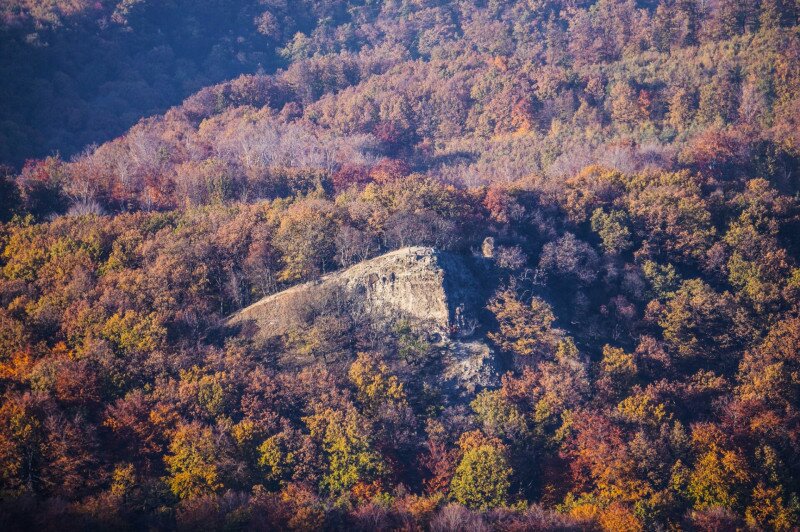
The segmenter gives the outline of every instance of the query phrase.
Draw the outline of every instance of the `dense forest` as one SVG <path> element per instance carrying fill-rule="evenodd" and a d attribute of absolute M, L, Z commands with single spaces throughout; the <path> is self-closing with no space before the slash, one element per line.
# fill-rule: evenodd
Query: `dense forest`
<path fill-rule="evenodd" d="M 448 530 L 797 530 L 800 512 L 800 2 L 794 0 L 101 0 L 7 0 L 0 5 L 0 304 L 0 524 L 3 529 Z M 378 335 L 359 315 L 313 311 L 289 333 L 267 344 L 226 330 L 227 317 L 261 298 L 395 249 L 416 244 L 476 256 L 488 241 L 494 245 L 485 274 L 493 292 L 477 330 L 507 362 L 500 386 L 479 390 L 469 402 L 447 401 L 431 382 L 438 347 L 421 324 L 402 322 Z"/>
<path fill-rule="evenodd" d="M 119 136 L 142 117 L 160 113 L 201 88 L 247 72 L 273 72 L 288 60 L 279 52 L 297 32 L 311 33 L 321 21 L 342 23 L 348 19 L 342 2 L 317 2 L 304 0 L 24 0 L 3 0 L 0 4 L 0 162 L 19 168 L 26 159 L 59 153 L 68 158 L 90 146 Z"/>

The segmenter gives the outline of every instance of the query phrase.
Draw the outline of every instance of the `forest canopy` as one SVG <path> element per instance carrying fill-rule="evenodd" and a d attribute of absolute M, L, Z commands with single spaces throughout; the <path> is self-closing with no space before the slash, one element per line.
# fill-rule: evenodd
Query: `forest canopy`
<path fill-rule="evenodd" d="M 794 530 L 800 520 L 800 40 L 800 3 L 790 0 L 468 0 L 48 1 L 13 0 L 0 7 L 0 324 L 0 524 L 12 530 L 69 526 L 77 529 L 650 530 Z M 504 362 L 499 385 L 476 390 L 469 401 L 450 400 L 439 384 L 443 349 L 424 324 L 401 321 L 379 333 L 356 312 L 310 304 L 295 329 L 267 343 L 226 331 L 228 316 L 265 297 L 407 245 L 424 246 L 475 258 L 489 296 L 474 331 Z"/>

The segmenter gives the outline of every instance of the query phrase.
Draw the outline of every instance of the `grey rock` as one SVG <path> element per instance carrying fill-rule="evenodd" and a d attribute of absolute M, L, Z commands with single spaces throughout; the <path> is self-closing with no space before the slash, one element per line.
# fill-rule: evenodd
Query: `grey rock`
<path fill-rule="evenodd" d="M 304 311 L 310 307 L 319 304 L 321 298 L 325 303 L 339 307 L 349 305 L 375 322 L 384 322 L 405 319 L 426 324 L 430 331 L 447 336 L 474 326 L 477 300 L 477 282 L 461 256 L 424 247 L 411 247 L 398 250 L 355 265 L 347 269 L 326 275 L 318 280 L 298 285 L 265 298 L 233 315 L 229 321 L 229 326 L 250 322 L 256 325 L 258 337 L 267 338 L 284 334 L 301 318 Z"/>
<path fill-rule="evenodd" d="M 298 285 L 265 298 L 233 315 L 227 324 L 257 340 L 265 340 L 286 334 L 313 315 L 347 313 L 358 318 L 360 323 L 370 323 L 375 329 L 385 331 L 394 323 L 402 320 L 414 323 L 416 330 L 425 331 L 441 358 L 436 366 L 440 368 L 434 384 L 453 400 L 460 403 L 467 401 L 482 389 L 496 387 L 499 383 L 498 360 L 493 350 L 476 334 L 481 304 L 481 288 L 465 257 L 425 247 L 408 247 L 362 262 L 344 270 L 326 275 L 318 280 Z"/>

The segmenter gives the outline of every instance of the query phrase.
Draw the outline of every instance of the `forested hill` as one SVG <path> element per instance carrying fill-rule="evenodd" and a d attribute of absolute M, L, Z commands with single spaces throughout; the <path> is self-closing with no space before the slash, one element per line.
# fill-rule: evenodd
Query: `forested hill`
<path fill-rule="evenodd" d="M 547 530 L 792 530 L 800 520 L 800 4 L 790 0 L 526 0 L 200 1 L 18 1 L 2 3 L 0 158 L 12 162 L 0 180 L 0 524 L 10 529 L 89 528 Z M 318 279 L 402 248 L 420 246 L 469 266 L 487 296 L 469 322 L 443 335 L 422 321 L 399 316 L 378 326 L 340 294 L 315 289 Z M 451 400 L 440 385 L 456 344 L 477 346 L 502 374 Z M 225 327 L 242 308 L 285 291 L 301 295 L 285 328 L 257 336 Z"/>
<path fill-rule="evenodd" d="M 795 3 L 697 3 L 691 1 L 658 3 L 604 2 L 562 6 L 559 2 L 493 2 L 488 5 L 444 2 L 384 2 L 357 6 L 334 2 L 314 10 L 291 10 L 319 17 L 325 23 L 277 24 L 286 42 L 278 51 L 287 68 L 275 77 L 247 77 L 201 91 L 164 117 L 143 121 L 120 139 L 77 158 L 84 169 L 65 179 L 65 192 L 77 200 L 93 199 L 113 210 L 145 206 L 174 207 L 188 198 L 170 193 L 201 162 L 220 167 L 228 196 L 262 197 L 265 167 L 300 167 L 333 171 L 348 163 L 368 170 L 380 158 L 391 158 L 408 167 L 471 186 L 493 182 L 508 182 L 534 174 L 550 177 L 564 177 L 595 161 L 631 173 L 651 166 L 670 170 L 684 167 L 713 174 L 737 172 L 771 176 L 787 187 L 797 178 L 788 161 L 796 152 L 799 140 L 797 83 L 800 60 Z M 274 54 L 257 54 L 259 34 L 233 39 L 219 21 L 231 20 L 214 11 L 198 19 L 191 9 L 169 18 L 155 8 L 137 30 L 117 22 L 113 29 L 120 39 L 87 47 L 101 52 L 153 33 L 172 41 L 178 52 L 146 40 L 129 73 L 119 70 L 127 61 L 101 57 L 83 72 L 98 76 L 124 76 L 125 82 L 102 81 L 97 104 L 69 102 L 82 93 L 35 82 L 37 74 L 65 80 L 71 76 L 4 53 L 14 67 L 37 70 L 3 77 L 12 98 L 2 98 L 10 113 L 34 114 L 2 122 L 13 130 L 4 146 L 16 154 L 28 153 L 20 130 L 54 125 L 67 153 L 102 135 L 93 128 L 116 128 L 177 98 L 188 87 L 263 63 L 274 66 Z M 214 74 L 178 68 L 180 57 L 204 49 L 218 59 L 202 61 Z M 288 135 L 274 133 L 283 127 L 304 140 L 288 143 L 297 153 L 272 145 Z M 231 46 L 209 45 L 208 35 L 218 35 Z M 57 150 L 60 139 L 31 144 Z M 246 17 L 223 1 L 217 9 Z M 45 98 L 43 102 L 14 102 L 14 98 Z M 139 2 L 128 8 L 135 24 Z M 214 28 L 199 26 L 186 20 L 205 20 Z M 317 28 L 293 33 L 292 26 Z M 46 87 L 41 95 L 26 86 Z M 23 175 L 36 173 L 33 161 Z M 54 35 L 79 33 L 55 29 Z M 281 17 L 262 15 L 273 22 Z"/>
<path fill-rule="evenodd" d="M 59 153 L 67 159 L 91 144 L 104 142 L 120 135 L 141 118 L 161 113 L 201 88 L 244 73 L 271 72 L 288 61 L 280 51 L 297 32 L 312 33 L 321 20 L 331 28 L 350 21 L 345 2 L 228 0 L 6 0 L 0 3 L 0 162 L 19 168 L 26 159 Z"/>

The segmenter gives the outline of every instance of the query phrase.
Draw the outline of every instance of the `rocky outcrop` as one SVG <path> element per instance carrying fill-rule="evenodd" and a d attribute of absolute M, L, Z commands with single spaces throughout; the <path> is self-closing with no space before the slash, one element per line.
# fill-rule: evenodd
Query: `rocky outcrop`
<path fill-rule="evenodd" d="M 240 311 L 229 320 L 230 325 L 251 323 L 257 328 L 256 335 L 263 338 L 285 334 L 307 309 L 323 302 L 340 308 L 344 305 L 350 306 L 352 311 L 365 314 L 373 323 L 404 319 L 425 323 L 430 330 L 445 335 L 467 329 L 474 323 L 477 298 L 477 282 L 461 256 L 424 247 L 411 247 L 398 250 L 358 264 L 345 270 L 329 274 L 316 281 L 299 285 L 268 297 Z"/>
<path fill-rule="evenodd" d="M 325 276 L 316 281 L 299 285 L 263 299 L 231 317 L 228 325 L 240 334 L 259 340 L 268 340 L 288 333 L 299 324 L 312 322 L 315 316 L 349 314 L 366 326 L 376 326 L 379 331 L 399 320 L 406 320 L 415 324 L 419 330 L 425 331 L 435 347 L 433 358 L 424 366 L 436 369 L 434 374 L 416 375 L 454 401 L 464 403 L 470 401 L 479 390 L 499 385 L 498 361 L 492 349 L 475 334 L 481 302 L 480 284 L 473 273 L 468 259 L 461 256 L 424 247 L 411 247 L 398 250 Z"/>
<path fill-rule="evenodd" d="M 498 361 L 494 352 L 485 342 L 479 339 L 471 340 L 457 340 L 449 343 L 443 355 L 443 369 L 441 383 L 450 390 L 451 395 L 459 395 L 463 397 L 471 397 L 482 389 L 496 387 L 499 383 Z"/>

